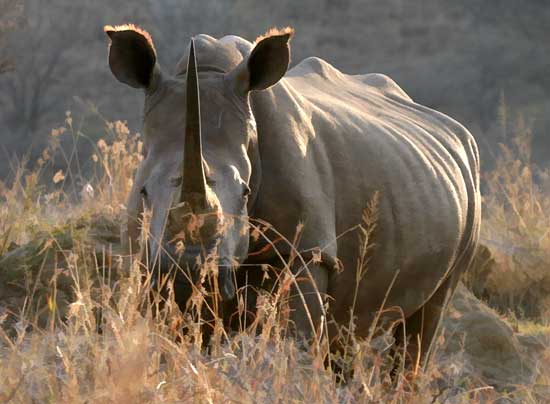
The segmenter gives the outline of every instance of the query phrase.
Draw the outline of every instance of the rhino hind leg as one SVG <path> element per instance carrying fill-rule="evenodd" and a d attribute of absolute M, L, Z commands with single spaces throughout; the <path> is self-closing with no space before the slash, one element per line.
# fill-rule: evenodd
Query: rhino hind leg
<path fill-rule="evenodd" d="M 433 346 L 439 331 L 442 318 L 449 302 L 460 278 L 462 271 L 455 269 L 441 285 L 425 304 L 397 327 L 395 331 L 396 347 L 397 353 L 401 355 L 405 354 L 405 361 L 404 366 L 406 370 L 416 371 L 425 368 L 429 360 Z M 406 352 L 403 352 L 403 338 L 406 337 Z M 397 362 L 395 370 L 401 362 Z"/>

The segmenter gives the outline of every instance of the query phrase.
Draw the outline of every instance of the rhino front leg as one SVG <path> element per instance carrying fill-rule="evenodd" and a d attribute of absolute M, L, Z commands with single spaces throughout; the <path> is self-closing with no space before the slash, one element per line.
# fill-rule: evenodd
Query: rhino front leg
<path fill-rule="evenodd" d="M 319 335 L 320 327 L 323 325 L 321 320 L 324 315 L 324 304 L 328 286 L 328 271 L 326 267 L 321 264 L 311 264 L 306 268 L 301 264 L 296 263 L 292 267 L 293 280 L 290 289 L 288 304 L 290 312 L 289 317 L 289 328 L 292 334 L 299 338 L 311 339 L 315 335 Z"/>

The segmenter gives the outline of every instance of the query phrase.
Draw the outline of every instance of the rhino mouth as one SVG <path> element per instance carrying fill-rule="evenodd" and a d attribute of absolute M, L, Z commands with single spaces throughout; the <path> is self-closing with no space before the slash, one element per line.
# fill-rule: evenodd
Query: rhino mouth
<path fill-rule="evenodd" d="M 151 285 L 154 290 L 158 290 L 159 286 L 164 288 L 166 282 L 160 281 L 166 276 L 172 277 L 174 285 L 174 291 L 178 300 L 187 300 L 191 295 L 194 286 L 200 286 L 201 280 L 204 276 L 205 266 L 213 268 L 217 268 L 218 291 L 223 301 L 232 300 L 235 296 L 236 291 L 234 281 L 233 272 L 235 267 L 234 260 L 224 257 L 215 256 L 215 250 L 218 243 L 214 243 L 207 247 L 203 246 L 191 245 L 186 247 L 183 253 L 178 253 L 172 244 L 165 245 L 164 250 L 156 260 L 151 281 Z"/>

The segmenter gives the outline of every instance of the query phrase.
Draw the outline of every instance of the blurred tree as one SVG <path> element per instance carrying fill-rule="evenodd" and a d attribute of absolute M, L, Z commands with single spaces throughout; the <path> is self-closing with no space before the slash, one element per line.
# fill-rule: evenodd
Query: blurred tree
<path fill-rule="evenodd" d="M 2 144 L 10 151 L 25 152 L 34 144 L 34 153 L 40 152 L 51 128 L 63 121 L 65 110 L 74 108 L 74 97 L 96 104 L 101 104 L 112 92 L 108 88 L 116 84 L 111 81 L 107 63 L 107 38 L 103 31 L 103 25 L 124 20 L 141 21 L 140 15 L 146 13 L 146 9 L 139 9 L 140 1 L 136 1 L 122 9 L 109 0 L 96 0 L 92 2 L 77 2 L 70 0 L 22 0 L 23 23 L 18 26 L 7 42 L 5 49 L 17 67 L 0 77 L 0 132 L 3 138 Z M 117 110 L 112 106 L 118 116 L 126 115 L 126 106 Z M 0 0 L 7 4 L 11 0 Z M 39 134 L 40 130 L 47 132 Z"/>
<path fill-rule="evenodd" d="M 7 53 L 6 50 L 8 39 L 8 35 L 17 28 L 17 26 L 21 24 L 23 11 L 23 6 L 20 0 L 0 0 L 0 74 L 13 70 L 14 64 L 12 56 Z"/>

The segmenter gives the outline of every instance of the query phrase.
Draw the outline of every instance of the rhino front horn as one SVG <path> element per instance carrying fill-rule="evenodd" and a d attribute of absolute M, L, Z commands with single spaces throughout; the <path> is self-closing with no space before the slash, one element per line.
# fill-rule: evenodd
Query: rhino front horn
<path fill-rule="evenodd" d="M 201 120 L 198 76 L 195 52 L 194 40 L 191 38 L 191 42 L 188 61 L 186 87 L 186 117 L 184 151 L 182 181 L 180 202 L 195 202 L 202 201 L 205 205 L 206 193 L 206 184 L 204 170 L 202 161 Z"/>

